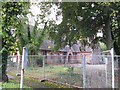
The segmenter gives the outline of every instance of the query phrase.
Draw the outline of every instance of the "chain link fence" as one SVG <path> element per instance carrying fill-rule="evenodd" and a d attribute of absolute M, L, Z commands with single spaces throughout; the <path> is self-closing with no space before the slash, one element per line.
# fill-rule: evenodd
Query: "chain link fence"
<path fill-rule="evenodd" d="M 25 67 L 25 71 L 24 76 L 29 78 L 29 77 L 34 79 L 41 80 L 48 80 L 56 82 L 62 84 L 69 85 L 75 87 L 82 88 L 80 87 L 89 88 L 111 88 L 112 86 L 112 64 L 111 55 L 94 55 L 84 54 L 81 54 L 77 55 L 68 55 L 70 56 L 64 55 L 28 55 L 28 59 L 24 61 Z M 22 56 L 9 56 L 8 59 L 8 65 L 7 72 L 12 73 L 13 73 L 19 76 L 21 71 L 21 66 Z M 114 77 L 115 88 L 118 88 L 118 60 L 119 56 L 115 56 L 114 59 L 114 65 L 115 79 Z M 33 81 L 32 83 L 34 83 Z"/>
<path fill-rule="evenodd" d="M 112 77 L 113 79 L 112 74 L 112 60 L 111 55 L 93 55 L 93 58 L 97 60 L 97 61 L 92 60 L 92 64 L 88 65 L 86 63 L 86 86 L 84 87 L 91 88 L 112 88 Z M 118 88 L 118 59 L 115 55 L 114 60 L 114 72 L 115 78 L 114 76 L 115 81 L 114 79 L 114 84 L 115 88 Z"/>

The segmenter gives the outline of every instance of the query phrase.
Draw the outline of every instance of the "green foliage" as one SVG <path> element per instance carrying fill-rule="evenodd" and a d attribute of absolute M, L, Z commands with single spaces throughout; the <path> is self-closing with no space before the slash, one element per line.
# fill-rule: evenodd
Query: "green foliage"
<path fill-rule="evenodd" d="M 2 88 L 7 88 L 11 89 L 14 88 L 15 90 L 15 88 L 19 90 L 20 88 L 20 84 L 10 83 L 3 83 L 2 86 Z M 33 90 L 29 87 L 25 86 L 23 88 L 25 89 L 26 87 L 26 90 Z"/>
<path fill-rule="evenodd" d="M 35 24 L 33 31 L 32 33 L 30 30 L 30 26 L 28 21 L 27 14 L 30 13 L 29 10 L 30 2 L 3 2 L 2 4 L 2 8 L 1 12 L 3 16 L 2 17 L 2 22 L 0 26 L 0 31 L 2 27 L 2 32 L 1 34 L 3 39 L 1 40 L 3 41 L 2 44 L 3 45 L 2 48 L 2 53 L 6 52 L 7 53 L 3 54 L 3 57 L 6 57 L 6 58 L 2 58 L 2 67 L 3 65 L 2 69 L 4 70 L 2 70 L 5 74 L 6 69 L 7 61 L 7 55 L 11 52 L 16 52 L 16 48 L 18 48 L 20 52 L 21 55 L 22 53 L 22 48 L 25 46 L 27 46 L 30 52 L 30 55 L 32 51 L 32 54 L 37 54 L 38 50 L 39 52 L 39 47 L 41 43 L 44 38 L 44 32 L 42 32 L 37 28 L 38 24 Z"/>
<path fill-rule="evenodd" d="M 91 43 L 94 39 L 98 38 L 97 37 L 97 33 L 99 29 L 100 30 L 103 32 L 103 36 L 102 39 L 106 45 L 108 50 L 109 49 L 113 46 L 113 42 L 114 43 L 114 47 L 118 49 L 115 49 L 116 52 L 120 53 L 120 50 L 117 48 L 120 48 L 120 34 L 119 29 L 120 25 L 119 21 L 120 23 L 119 13 L 120 15 L 120 2 L 63 2 L 58 4 L 60 6 L 58 6 L 61 10 L 62 11 L 61 14 L 63 18 L 61 23 L 59 25 L 53 24 L 50 31 L 50 35 L 55 42 L 57 49 L 61 48 L 59 47 L 63 47 L 67 44 L 71 45 L 70 46 L 77 40 L 79 40 L 85 38 L 89 38 Z M 95 38 L 90 38 L 93 37 Z M 56 37 L 57 35 L 57 39 Z"/>
<path fill-rule="evenodd" d="M 74 67 L 70 67 L 72 66 L 68 67 L 67 72 L 71 75 L 73 75 L 74 71 Z"/>
<path fill-rule="evenodd" d="M 44 29 L 41 29 L 37 27 L 38 25 L 37 21 L 35 24 L 35 26 L 33 26 L 33 28 L 30 33 L 30 37 L 29 40 L 27 37 L 29 36 L 23 37 L 28 39 L 24 40 L 26 41 L 25 47 L 26 46 L 28 48 L 29 52 L 30 55 L 34 55 L 38 54 L 40 46 L 44 40 L 46 35 L 46 31 L 44 27 Z M 27 41 L 28 40 L 28 43 Z"/>
<path fill-rule="evenodd" d="M 2 22 L 2 27 L 3 39 L 3 43 L 5 43 L 3 47 L 4 49 L 4 46 L 7 47 L 8 52 L 12 51 L 16 49 L 17 45 L 18 42 L 16 40 L 18 39 L 19 42 L 19 39 L 20 41 L 19 36 L 21 36 L 21 29 L 23 29 L 21 21 L 20 22 L 19 17 L 23 16 L 27 14 L 26 11 L 28 10 L 27 8 L 29 7 L 29 3 L 25 2 L 3 2 L 2 5 L 2 15 L 3 13 Z"/>
<path fill-rule="evenodd" d="M 28 3 L 20 2 L 3 2 L 1 3 L 2 9 L 1 8 L 0 12 L 2 15 L 2 17 L 0 25 L 2 29 L 2 51 L 1 49 L 2 55 L 2 74 L 4 75 L 6 74 L 7 60 L 8 55 L 10 52 L 11 51 L 15 51 L 17 46 L 17 37 L 18 33 L 20 36 L 19 30 L 23 29 L 22 28 L 17 26 L 21 25 L 20 26 L 22 25 L 18 22 L 19 20 L 18 16 L 24 16 L 26 12 L 25 10 L 28 8 L 29 4 L 29 1 Z M 4 78 L 1 80 L 5 81 Z M 13 30 L 16 32 L 11 31 Z"/>
<path fill-rule="evenodd" d="M 104 44 L 106 43 L 100 42 L 99 41 L 100 47 L 102 50 L 102 51 L 106 51 L 107 49 L 106 45 Z"/>
<path fill-rule="evenodd" d="M 43 65 L 43 58 L 44 57 L 40 56 L 36 59 L 36 62 L 37 66 L 42 67 Z"/>

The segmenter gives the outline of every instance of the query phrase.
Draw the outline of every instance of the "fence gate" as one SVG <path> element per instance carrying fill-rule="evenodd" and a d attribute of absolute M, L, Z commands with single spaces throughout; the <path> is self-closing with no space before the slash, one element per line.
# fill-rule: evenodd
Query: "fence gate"
<path fill-rule="evenodd" d="M 85 66 L 85 72 L 82 73 L 85 73 L 85 79 L 83 79 L 85 84 L 84 87 L 87 88 L 118 88 L 118 56 L 111 57 L 113 56 L 109 53 L 105 54 L 99 55 L 92 55 L 91 60 L 91 64 L 89 64 L 85 63 L 84 68 Z M 84 60 L 87 60 L 86 56 Z"/>

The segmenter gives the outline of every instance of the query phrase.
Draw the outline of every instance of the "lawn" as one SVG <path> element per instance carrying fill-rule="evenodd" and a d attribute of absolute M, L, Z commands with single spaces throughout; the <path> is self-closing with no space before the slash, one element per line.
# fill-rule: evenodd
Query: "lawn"
<path fill-rule="evenodd" d="M 24 86 L 26 87 L 27 86 L 31 88 L 72 88 L 65 85 L 58 84 L 51 82 L 47 81 L 43 82 L 40 82 L 40 80 L 36 78 L 33 78 L 24 76 Z M 20 81 L 20 77 L 16 76 L 14 73 L 8 72 L 8 74 L 13 76 L 14 77 L 11 81 L 11 78 L 9 81 L 15 84 L 18 84 L 19 86 Z"/>
<path fill-rule="evenodd" d="M 2 82 L 0 82 L 0 90 L 1 90 L 2 86 Z"/>
<path fill-rule="evenodd" d="M 72 85 L 82 86 L 82 77 L 81 70 L 82 72 L 81 68 L 75 68 L 73 69 L 72 67 L 68 66 L 62 66 L 58 65 L 60 66 L 56 65 L 48 65 L 46 66 L 45 67 L 45 78 L 47 79 L 54 80 L 58 82 L 66 83 Z M 43 79 L 43 68 L 39 67 L 31 67 L 27 69 L 25 75 L 27 76 L 31 76 L 35 78 Z"/>
<path fill-rule="evenodd" d="M 82 87 L 82 79 L 81 68 L 74 68 L 74 69 L 69 66 L 59 65 L 46 65 L 45 68 L 45 78 L 49 80 L 53 80 L 61 83 L 73 85 L 80 86 Z M 28 79 L 35 79 L 34 81 L 35 83 L 35 80 L 39 80 L 37 81 L 41 82 L 39 81 L 43 79 L 43 68 L 41 67 L 34 66 L 36 67 L 29 67 L 25 70 L 25 74 L 24 74 L 27 80 Z M 17 70 L 16 67 L 9 67 L 8 69 L 8 73 L 9 72 L 16 74 L 14 73 L 19 71 L 15 71 Z M 30 83 L 32 82 L 27 82 Z"/>
<path fill-rule="evenodd" d="M 11 89 L 15 89 L 19 90 L 20 86 L 21 85 L 16 83 L 12 80 L 8 80 L 10 81 L 7 83 L 0 83 L 1 88 L 3 88 L 8 89 L 6 88 Z M 24 85 L 23 89 L 24 87 L 24 90 L 31 90 L 33 89 L 29 87 Z"/>

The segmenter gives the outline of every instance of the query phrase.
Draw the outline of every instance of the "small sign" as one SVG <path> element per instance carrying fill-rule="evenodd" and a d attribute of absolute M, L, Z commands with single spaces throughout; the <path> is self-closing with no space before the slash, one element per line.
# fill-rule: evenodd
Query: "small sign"
<path fill-rule="evenodd" d="M 105 58 L 105 64 L 108 64 L 108 58 Z"/>
<path fill-rule="evenodd" d="M 26 50 L 25 55 L 24 67 L 26 69 L 27 68 L 28 58 L 28 48 L 26 48 L 25 52 Z"/>

